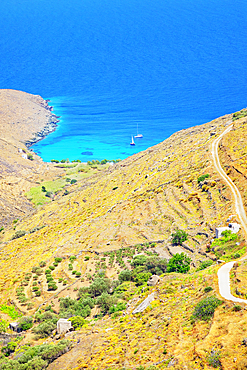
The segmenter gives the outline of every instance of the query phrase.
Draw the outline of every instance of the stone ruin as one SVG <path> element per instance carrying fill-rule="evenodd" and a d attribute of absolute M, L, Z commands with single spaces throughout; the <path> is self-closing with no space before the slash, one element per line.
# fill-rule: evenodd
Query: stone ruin
<path fill-rule="evenodd" d="M 67 333 L 67 332 L 72 330 L 73 328 L 71 323 L 72 322 L 66 319 L 61 318 L 61 319 L 58 320 L 57 325 L 57 334 L 60 334 Z"/>
<path fill-rule="evenodd" d="M 148 286 L 154 286 L 159 282 L 160 278 L 158 275 L 152 275 L 149 279 L 147 283 Z"/>
<path fill-rule="evenodd" d="M 131 313 L 133 314 L 137 314 L 135 313 L 143 312 L 150 304 L 155 298 L 154 295 L 154 293 L 151 293 L 135 310 Z"/>

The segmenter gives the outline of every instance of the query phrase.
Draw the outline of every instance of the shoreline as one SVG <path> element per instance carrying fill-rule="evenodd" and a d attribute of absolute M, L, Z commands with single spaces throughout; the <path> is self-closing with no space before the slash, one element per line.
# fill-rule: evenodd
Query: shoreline
<path fill-rule="evenodd" d="M 60 116 L 57 116 L 54 114 L 52 112 L 46 124 L 42 129 L 43 130 L 38 131 L 33 138 L 26 141 L 25 144 L 28 149 L 33 145 L 38 142 L 42 140 L 51 133 L 55 131 L 58 126 Z M 45 104 L 44 108 L 48 111 L 51 112 L 53 111 L 53 107 L 48 105 L 49 99 L 45 100 L 44 99 Z"/>

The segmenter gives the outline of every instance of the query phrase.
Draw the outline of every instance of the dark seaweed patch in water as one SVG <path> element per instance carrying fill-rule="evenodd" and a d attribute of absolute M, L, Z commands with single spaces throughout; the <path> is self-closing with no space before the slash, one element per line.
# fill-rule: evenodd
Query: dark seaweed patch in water
<path fill-rule="evenodd" d="M 93 152 L 87 151 L 83 152 L 80 153 L 83 155 L 88 155 L 92 156 L 93 154 Z"/>

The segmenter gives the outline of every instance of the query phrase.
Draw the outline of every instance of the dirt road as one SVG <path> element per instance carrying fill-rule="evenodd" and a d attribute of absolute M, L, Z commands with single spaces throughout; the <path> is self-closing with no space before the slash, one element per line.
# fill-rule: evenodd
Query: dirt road
<path fill-rule="evenodd" d="M 232 193 L 234 197 L 235 205 L 235 212 L 238 216 L 241 223 L 242 228 L 247 236 L 247 219 L 242 200 L 241 195 L 237 187 L 233 182 L 227 175 L 221 166 L 218 153 L 218 146 L 220 141 L 224 135 L 230 132 L 233 126 L 231 123 L 224 132 L 218 137 L 213 141 L 212 146 L 212 151 L 211 151 L 215 167 L 218 172 L 230 188 Z M 236 302 L 242 302 L 247 304 L 247 300 L 235 297 L 231 294 L 230 289 L 230 271 L 236 261 L 232 261 L 223 265 L 218 271 L 218 277 L 219 291 L 221 296 L 226 299 Z M 245 256 L 242 260 L 246 258 Z"/>

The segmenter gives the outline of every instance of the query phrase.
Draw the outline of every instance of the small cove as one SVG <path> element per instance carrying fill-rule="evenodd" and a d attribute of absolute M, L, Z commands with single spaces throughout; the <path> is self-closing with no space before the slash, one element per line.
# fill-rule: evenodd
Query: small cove
<path fill-rule="evenodd" d="M 237 0 L 233 3 L 229 0 L 208 1 L 196 0 L 143 0 L 123 1 L 82 0 L 39 0 L 32 2 L 25 0 L 17 4 L 15 0 L 3 0 L 0 5 L 2 27 L 0 33 L 1 67 L 0 88 L 18 89 L 50 99 L 56 115 L 61 116 L 61 120 L 56 131 L 32 147 L 46 161 L 65 158 L 86 160 L 99 159 L 122 159 L 156 144 L 170 136 L 173 132 L 210 121 L 222 115 L 236 111 L 246 106 L 247 84 L 247 51 L 246 47 L 247 29 L 243 15 L 247 10 L 247 3 Z M 137 124 L 144 138 L 136 140 L 136 146 L 130 147 L 131 136 L 136 134 Z"/>

